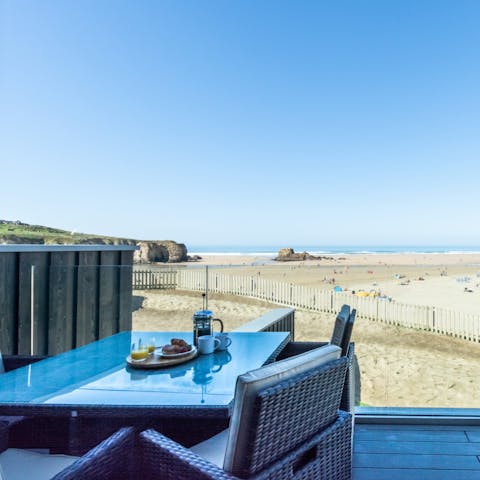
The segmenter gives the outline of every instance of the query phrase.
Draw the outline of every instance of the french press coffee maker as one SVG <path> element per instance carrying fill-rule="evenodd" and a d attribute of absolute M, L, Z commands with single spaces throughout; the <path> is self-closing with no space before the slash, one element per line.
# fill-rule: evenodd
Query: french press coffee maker
<path fill-rule="evenodd" d="M 217 318 L 213 318 L 213 313 L 209 310 L 199 310 L 194 313 L 193 317 L 193 331 L 194 345 L 197 346 L 198 342 L 198 337 L 205 335 L 213 335 L 213 322 L 219 322 L 220 326 L 220 332 L 223 332 L 224 327 L 222 320 Z"/>

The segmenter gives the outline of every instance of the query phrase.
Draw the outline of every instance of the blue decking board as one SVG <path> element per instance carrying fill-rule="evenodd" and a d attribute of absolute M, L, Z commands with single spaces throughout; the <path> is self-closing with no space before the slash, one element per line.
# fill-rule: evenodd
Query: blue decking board
<path fill-rule="evenodd" d="M 425 431 L 419 430 L 395 430 L 361 431 L 355 430 L 355 436 L 359 441 L 372 440 L 379 440 L 387 442 L 392 441 L 398 442 L 403 441 L 428 442 L 467 442 L 469 441 L 464 430 L 458 431 L 443 431 L 440 429 L 436 431 L 432 430 Z"/>
<path fill-rule="evenodd" d="M 462 470 L 438 470 L 416 469 L 385 469 L 363 468 L 355 468 L 353 471 L 352 480 L 480 480 L 480 471 Z"/>
<path fill-rule="evenodd" d="M 412 425 L 382 424 L 362 424 L 355 424 L 354 437 L 353 480 L 480 480 L 480 430 L 477 426 L 463 425 L 452 426 L 411 424 Z"/>
<path fill-rule="evenodd" d="M 467 437 L 470 442 L 480 442 L 480 430 L 471 430 L 469 427 L 465 432 Z"/>
<path fill-rule="evenodd" d="M 357 453 L 353 455 L 353 467 L 384 468 L 382 469 L 400 468 L 413 469 L 411 468 L 434 469 L 440 469 L 477 470 L 480 472 L 480 463 L 475 455 L 445 455 L 409 454 L 405 453 L 397 454 L 385 454 L 373 453 L 363 454 Z"/>
<path fill-rule="evenodd" d="M 367 431 L 390 430 L 394 431 L 396 430 L 400 431 L 404 430 L 415 431 L 427 431 L 432 430 L 436 431 L 440 430 L 445 431 L 464 431 L 466 430 L 474 432 L 480 432 L 480 426 L 470 426 L 466 427 L 461 425 L 441 425 L 407 424 L 374 424 L 356 423 L 355 428 L 359 431 Z"/>
<path fill-rule="evenodd" d="M 480 455 L 480 443 L 466 442 L 416 442 L 404 441 L 400 442 L 370 441 L 361 441 L 355 440 L 354 453 L 380 453 L 385 454 L 408 453 L 417 453 L 437 455 Z"/>

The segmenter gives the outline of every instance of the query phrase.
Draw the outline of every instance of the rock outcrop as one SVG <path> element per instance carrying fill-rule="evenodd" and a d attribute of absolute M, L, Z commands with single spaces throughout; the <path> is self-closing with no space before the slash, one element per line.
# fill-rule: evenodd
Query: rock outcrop
<path fill-rule="evenodd" d="M 279 261 L 287 262 L 288 261 L 298 261 L 313 260 L 332 259 L 332 257 L 316 256 L 312 255 L 305 251 L 300 253 L 296 253 L 293 248 L 284 248 L 279 250 L 278 255 L 274 260 Z"/>
<path fill-rule="evenodd" d="M 134 252 L 134 263 L 145 263 L 156 262 L 173 263 L 187 261 L 188 259 L 186 246 L 175 242 L 167 240 L 168 241 L 141 241 L 136 244 L 140 248 Z"/>
<path fill-rule="evenodd" d="M 279 250 L 278 255 L 275 259 L 277 261 L 301 261 L 318 258 L 311 255 L 307 252 L 296 253 L 293 248 L 284 248 Z"/>

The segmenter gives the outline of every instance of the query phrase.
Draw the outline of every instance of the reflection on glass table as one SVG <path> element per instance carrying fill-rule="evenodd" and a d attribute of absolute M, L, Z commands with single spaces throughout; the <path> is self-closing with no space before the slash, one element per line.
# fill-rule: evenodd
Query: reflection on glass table
<path fill-rule="evenodd" d="M 130 352 L 132 343 L 138 343 L 138 339 L 155 337 L 157 345 L 168 344 L 173 337 L 183 338 L 192 343 L 192 332 L 123 332 L 79 348 L 3 375 L 0 381 L 0 412 L 10 412 L 36 406 L 60 406 L 71 409 L 86 406 L 158 407 L 213 406 L 228 407 L 233 400 L 236 378 L 241 374 L 263 365 L 275 351 L 289 340 L 288 332 L 231 332 L 232 343 L 227 350 L 197 357 L 182 364 L 158 370 L 140 370 L 128 367 L 125 361 Z"/>

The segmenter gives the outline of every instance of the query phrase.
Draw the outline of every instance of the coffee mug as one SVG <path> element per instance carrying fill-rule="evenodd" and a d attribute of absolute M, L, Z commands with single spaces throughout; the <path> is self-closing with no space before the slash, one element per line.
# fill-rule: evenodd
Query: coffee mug
<path fill-rule="evenodd" d="M 229 347 L 232 342 L 231 338 L 228 335 L 228 333 L 218 333 L 214 335 L 220 342 L 219 346 L 218 346 L 217 350 L 225 350 Z"/>
<path fill-rule="evenodd" d="M 212 335 L 206 335 L 198 337 L 198 350 L 200 354 L 210 354 L 214 352 L 218 348 L 220 344 L 220 340 L 216 338 Z"/>

